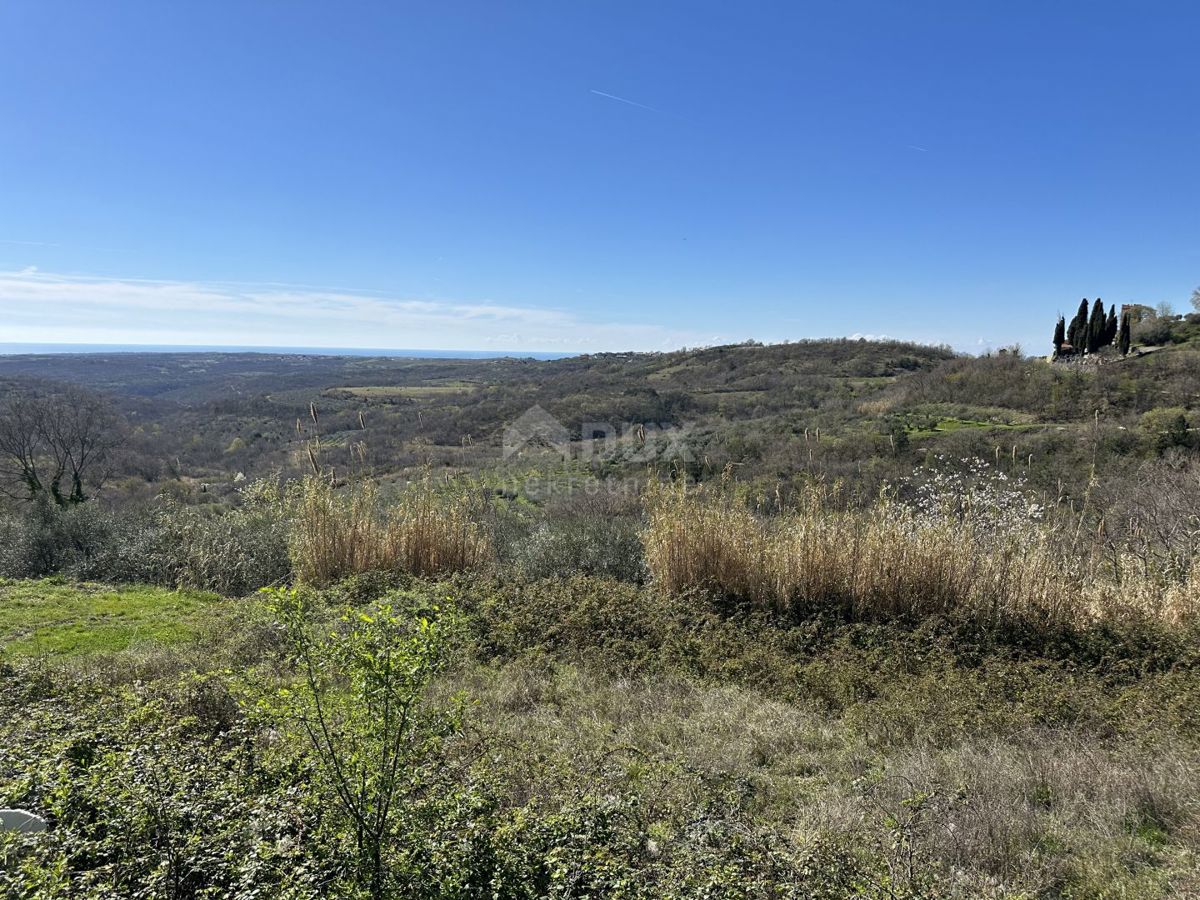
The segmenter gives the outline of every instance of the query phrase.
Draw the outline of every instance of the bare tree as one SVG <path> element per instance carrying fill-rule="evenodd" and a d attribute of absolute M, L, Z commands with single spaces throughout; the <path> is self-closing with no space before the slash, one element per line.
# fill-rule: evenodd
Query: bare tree
<path fill-rule="evenodd" d="M 67 384 L 24 383 L 11 385 L 0 399 L 0 493 L 10 497 L 31 500 L 46 496 L 61 507 L 87 500 L 89 490 L 98 490 L 107 476 L 106 462 L 120 439 L 120 420 L 104 397 L 77 385 Z"/>

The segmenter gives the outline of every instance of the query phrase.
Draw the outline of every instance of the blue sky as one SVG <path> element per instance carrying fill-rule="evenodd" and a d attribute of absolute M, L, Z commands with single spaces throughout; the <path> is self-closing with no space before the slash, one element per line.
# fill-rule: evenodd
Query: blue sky
<path fill-rule="evenodd" d="M 1200 7 L 1193 3 L 895 2 L 325 2 L 71 2 L 10 0 L 0 5 L 0 341 L 120 342 L 596 351 L 857 334 L 886 335 L 971 349 L 1017 341 L 1043 351 L 1057 311 L 1072 311 L 1082 296 L 1185 306 L 1200 277 Z"/>

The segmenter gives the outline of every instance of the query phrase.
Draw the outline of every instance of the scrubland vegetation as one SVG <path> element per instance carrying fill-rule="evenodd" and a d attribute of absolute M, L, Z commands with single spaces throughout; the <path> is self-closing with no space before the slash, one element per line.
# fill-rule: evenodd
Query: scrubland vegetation
<path fill-rule="evenodd" d="M 994 493 L 995 483 L 981 479 L 966 498 L 933 494 L 925 508 L 904 506 L 887 498 L 866 509 L 836 510 L 821 491 L 813 489 L 799 499 L 799 507 L 757 516 L 744 502 L 719 491 L 656 487 L 651 495 L 646 542 L 649 568 L 655 583 L 670 591 L 705 588 L 767 608 L 788 611 L 801 607 L 837 606 L 854 618 L 909 617 L 953 614 L 991 623 L 1020 620 L 1059 626 L 1084 626 L 1095 621 L 1137 617 L 1167 622 L 1189 621 L 1200 609 L 1200 573 L 1194 560 L 1178 581 L 1145 579 L 1136 559 L 1119 552 L 1106 559 L 1090 540 L 1083 552 L 1039 523 L 1041 509 L 1035 505 L 1003 515 L 1003 497 Z"/>
<path fill-rule="evenodd" d="M 408 394 L 348 391 L 382 381 L 373 361 L 362 385 L 337 373 L 343 392 L 311 384 L 276 411 L 286 378 L 264 397 L 157 410 L 158 437 L 205 473 L 133 473 L 155 427 L 116 393 L 113 408 L 137 432 L 97 499 L 15 498 L 0 524 L 0 804 L 45 814 L 52 827 L 34 839 L 0 834 L 0 895 L 19 897 L 643 897 L 782 898 L 1171 897 L 1200 895 L 1200 464 L 1195 451 L 1195 352 L 1186 345 L 1082 371 L 1010 355 L 975 360 L 902 344 L 835 343 L 537 363 L 460 363 L 434 362 L 456 390 Z M 678 422 L 686 454 L 638 453 L 654 439 L 625 435 L 598 448 L 580 428 L 569 450 L 532 446 L 501 456 L 501 429 L 535 402 L 567 422 Z M 202 438 L 223 448 L 211 457 L 180 438 L 205 409 L 219 431 L 233 421 L 282 419 L 226 456 L 229 431 Z"/>

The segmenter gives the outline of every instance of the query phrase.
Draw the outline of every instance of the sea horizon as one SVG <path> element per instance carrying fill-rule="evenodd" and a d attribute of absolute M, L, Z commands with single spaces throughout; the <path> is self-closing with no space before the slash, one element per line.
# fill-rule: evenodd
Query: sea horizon
<path fill-rule="evenodd" d="M 580 354 L 569 352 L 556 353 L 541 351 L 490 350 L 451 350 L 370 348 L 213 345 L 67 343 L 0 342 L 0 356 L 31 356 L 77 354 L 140 353 L 212 353 L 321 356 L 387 357 L 429 359 L 461 359 L 528 358 L 543 360 L 562 359 Z"/>

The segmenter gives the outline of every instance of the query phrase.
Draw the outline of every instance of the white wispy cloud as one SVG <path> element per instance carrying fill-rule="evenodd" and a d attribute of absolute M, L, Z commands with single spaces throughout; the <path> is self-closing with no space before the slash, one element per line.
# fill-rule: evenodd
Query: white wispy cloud
<path fill-rule="evenodd" d="M 711 342 L 710 335 L 654 325 L 624 323 L 605 316 L 602 309 L 586 315 L 559 309 L 517 305 L 394 297 L 379 292 L 268 283 L 179 281 L 70 275 L 28 270 L 0 272 L 0 342 L 42 342 L 129 343 L 440 349 L 486 349 L 583 351 L 668 349 Z"/>

